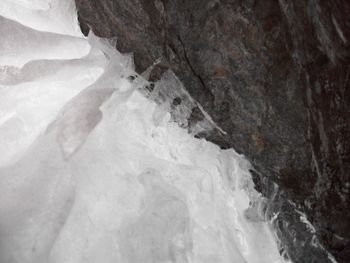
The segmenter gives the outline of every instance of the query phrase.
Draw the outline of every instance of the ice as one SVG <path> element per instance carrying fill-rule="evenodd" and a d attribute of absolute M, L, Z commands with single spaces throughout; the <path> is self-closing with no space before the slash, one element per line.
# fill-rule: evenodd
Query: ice
<path fill-rule="evenodd" d="M 31 62 L 27 64 L 18 72 L 14 74 L 4 74 L 2 80 L 0 77 L 0 151 L 2 155 L 0 159 L 0 167 L 12 161 L 22 154 L 20 153 L 30 145 L 55 117 L 68 100 L 76 95 L 99 78 L 103 71 L 104 64 L 101 60 L 102 55 L 94 54 L 96 52 L 91 52 L 88 56 L 78 60 L 46 60 Z"/>
<path fill-rule="evenodd" d="M 0 15 L 9 19 L 14 20 L 28 27 L 30 27 L 39 31 L 44 31 L 74 36 L 83 36 L 78 26 L 74 2 L 69 0 L 0 0 Z"/>
<path fill-rule="evenodd" d="M 155 120 L 156 122 L 158 117 L 162 118 L 162 113 L 170 113 L 172 122 L 173 120 L 180 126 L 189 130 L 194 135 L 204 131 L 210 131 L 217 128 L 222 133 L 226 134 L 221 128 L 217 126 L 206 112 L 202 108 L 200 104 L 191 97 L 181 82 L 171 70 L 167 70 L 162 76 L 160 80 L 155 83 L 154 89 L 150 91 L 146 89 L 146 93 L 149 93 L 149 98 L 161 105 L 161 110 L 156 112 L 160 116 L 155 116 Z M 189 122 L 191 115 L 194 110 L 198 110 L 203 117 L 203 120 L 199 121 L 194 124 Z"/>
<path fill-rule="evenodd" d="M 80 38 L 76 37 L 61 35 L 53 33 L 41 32 L 35 30 L 27 27 L 15 21 L 0 16 L 0 32 L 1 36 L 0 47 L 0 66 L 10 66 L 21 67 L 26 63 L 32 60 L 45 59 L 71 59 L 83 57 L 89 53 L 90 47 L 87 42 Z"/>
<path fill-rule="evenodd" d="M 214 263 L 271 263 L 284 262 L 278 252 L 278 245 L 270 225 L 264 215 L 265 200 L 255 189 L 249 170 L 249 163 L 232 149 L 224 150 L 203 139 L 196 139 L 189 127 L 188 119 L 194 107 L 201 107 L 188 94 L 181 83 L 172 72 L 167 72 L 151 92 L 146 92 L 144 88 L 148 81 L 134 72 L 132 56 L 120 54 L 114 47 L 115 42 L 97 38 L 91 33 L 88 38 L 65 35 L 55 27 L 59 17 L 65 26 L 76 21 L 76 17 L 66 16 L 57 8 L 53 16 L 51 4 L 60 2 L 18 0 L 1 2 L 0 30 L 3 36 L 0 42 L 1 67 L 0 75 L 0 263 L 113 263 Z M 203 111 L 203 120 L 195 130 L 219 129 Z M 48 19 L 48 28 L 39 32 L 35 22 Z M 62 6 L 69 7 L 68 14 L 74 12 L 73 2 L 62 1 Z M 26 14 L 21 20 L 13 9 L 15 5 Z M 176 98 L 181 98 L 181 103 L 173 104 Z"/>

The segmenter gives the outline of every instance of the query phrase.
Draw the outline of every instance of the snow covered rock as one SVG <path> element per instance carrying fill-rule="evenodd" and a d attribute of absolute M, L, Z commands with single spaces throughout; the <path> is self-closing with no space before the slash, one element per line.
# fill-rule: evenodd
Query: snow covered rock
<path fill-rule="evenodd" d="M 1 3 L 2 7 L 0 30 L 8 33 L 0 42 L 0 64 L 2 68 L 0 83 L 0 212 L 0 262 L 7 263 L 96 263 L 121 262 L 125 263 L 210 262 L 265 263 L 284 262 L 279 253 L 278 246 L 269 222 L 264 218 L 264 200 L 254 188 L 247 161 L 233 150 L 222 150 L 217 146 L 203 139 L 198 139 L 183 126 L 188 115 L 185 108 L 177 111 L 170 106 L 178 92 L 158 101 L 160 86 L 172 87 L 177 81 L 168 76 L 158 83 L 154 92 L 147 95 L 142 88 L 149 82 L 138 75 L 139 80 L 131 82 L 129 76 L 136 74 L 130 57 L 118 53 L 109 42 L 91 35 L 87 38 L 62 33 L 68 28 L 75 28 L 74 19 L 66 19 L 60 8 L 50 9 L 51 2 L 37 0 L 33 6 L 26 1 L 14 1 L 21 9 L 14 10 L 8 0 Z M 50 27 L 40 29 L 36 21 L 47 20 Z M 215 124 L 207 117 L 207 126 L 200 127 L 215 128 Z M 62 27 L 57 27 L 57 17 L 62 17 Z M 197 103 L 189 98 L 188 108 Z M 24 18 L 17 14 L 24 9 L 26 14 Z M 75 12 L 70 2 L 68 13 Z M 27 11 L 35 7 L 36 11 Z"/>

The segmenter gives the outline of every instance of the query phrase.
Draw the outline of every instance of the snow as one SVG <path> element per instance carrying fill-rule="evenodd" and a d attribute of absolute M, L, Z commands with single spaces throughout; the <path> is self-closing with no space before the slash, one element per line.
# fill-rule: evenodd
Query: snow
<path fill-rule="evenodd" d="M 255 191 L 249 170 L 249 163 L 232 149 L 224 150 L 203 139 L 197 139 L 192 135 L 204 129 L 218 128 L 209 118 L 190 131 L 186 130 L 189 110 L 199 105 L 189 96 L 182 85 L 171 72 L 167 72 L 148 95 L 142 87 L 148 82 L 140 76 L 133 82 L 127 78 L 131 75 L 136 76 L 131 57 L 121 54 L 107 41 L 91 35 L 87 39 L 78 34 L 73 1 L 51 1 L 1 0 L 0 11 L 0 110 L 0 263 L 94 263 L 99 262 L 146 263 L 189 262 L 198 263 L 229 262 L 266 263 L 283 262 L 278 252 L 278 246 L 269 222 L 264 220 L 263 207 L 265 200 Z M 170 103 L 179 95 L 183 101 L 178 109 L 171 108 Z M 41 26 L 41 21 L 45 21 L 47 26 Z M 159 101 L 159 93 L 165 96 Z"/>

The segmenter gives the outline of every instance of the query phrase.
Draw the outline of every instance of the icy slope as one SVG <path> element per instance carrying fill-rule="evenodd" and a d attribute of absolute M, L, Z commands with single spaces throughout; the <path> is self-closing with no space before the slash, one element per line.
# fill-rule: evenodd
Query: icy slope
<path fill-rule="evenodd" d="M 169 73 L 161 80 L 150 94 L 143 92 L 147 81 L 139 77 L 133 81 L 128 77 L 135 74 L 131 59 L 118 53 L 109 43 L 92 35 L 87 40 L 74 31 L 76 19 L 64 14 L 62 10 L 68 10 L 67 14 L 74 12 L 72 1 L 32 1 L 18 0 L 1 2 L 0 30 L 2 35 L 0 42 L 0 231 L 0 263 L 96 263 L 121 262 L 125 263 L 184 262 L 210 263 L 231 262 L 267 263 L 282 262 L 271 230 L 263 215 L 263 198 L 256 192 L 248 170 L 249 164 L 233 150 L 222 150 L 207 141 L 198 139 L 178 125 L 186 121 L 186 109 L 193 101 L 178 110 L 170 109 L 169 100 L 179 82 Z M 162 87 L 168 87 L 168 95 L 162 100 L 157 99 L 161 94 Z M 47 21 L 45 27 L 40 26 L 40 21 Z"/>

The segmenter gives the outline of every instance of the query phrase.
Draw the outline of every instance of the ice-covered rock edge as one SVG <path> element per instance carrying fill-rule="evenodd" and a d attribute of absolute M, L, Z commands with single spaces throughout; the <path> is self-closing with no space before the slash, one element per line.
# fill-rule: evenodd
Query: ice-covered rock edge
<path fill-rule="evenodd" d="M 60 110 L 57 118 L 43 134 L 43 127 L 33 137 L 34 144 L 29 143 L 25 148 L 19 151 L 22 153 L 1 168 L 1 175 L 5 183 L 1 190 L 3 194 L 1 201 L 2 216 L 1 219 L 3 230 L 7 223 L 10 227 L 13 220 L 6 218 L 14 213 L 12 205 L 18 206 L 18 200 L 14 201 L 5 197 L 18 197 L 13 192 L 9 192 L 8 185 L 21 190 L 20 186 L 27 183 L 21 179 L 22 175 L 27 175 L 26 180 L 31 179 L 31 171 L 33 168 L 44 169 L 48 168 L 38 161 L 46 160 L 53 168 L 62 167 L 69 172 L 69 166 L 80 166 L 80 161 L 84 160 L 83 156 L 89 153 L 94 149 L 91 137 L 97 142 L 101 136 L 105 131 L 110 132 L 110 122 L 106 122 L 105 118 L 110 121 L 123 121 L 123 117 L 119 116 L 115 119 L 116 115 L 125 113 L 125 109 L 119 110 L 125 106 L 127 112 L 137 109 L 139 104 L 144 105 L 145 120 L 153 125 L 156 130 L 149 134 L 146 128 L 146 134 L 133 134 L 143 136 L 132 138 L 132 143 L 136 139 L 135 145 L 142 145 L 145 135 L 154 138 L 154 144 L 147 147 L 155 147 L 152 152 L 156 157 L 157 161 L 163 160 L 166 163 L 177 163 L 183 166 L 191 167 L 197 162 L 208 169 L 211 173 L 221 175 L 221 179 L 214 176 L 210 176 L 214 180 L 221 180 L 220 187 L 225 187 L 224 195 L 228 195 L 227 198 L 232 198 L 231 194 L 236 191 L 240 194 L 242 194 L 241 198 L 247 197 L 243 202 L 244 206 L 239 208 L 240 212 L 246 211 L 240 220 L 249 218 L 256 223 L 248 222 L 248 226 L 255 224 L 265 224 L 265 228 L 268 227 L 267 223 L 261 223 L 265 219 L 262 212 L 261 206 L 264 202 L 259 194 L 255 190 L 249 172 L 249 164 L 240 156 L 232 150 L 221 151 L 218 147 L 211 144 L 203 140 L 193 139 L 192 135 L 188 134 L 186 130 L 179 128 L 170 119 L 186 127 L 186 119 L 188 116 L 186 112 L 186 107 L 178 109 L 172 109 L 173 104 L 173 100 L 183 95 L 175 92 L 176 97 L 170 97 L 172 100 L 167 99 L 161 104 L 152 103 L 139 92 L 140 84 L 142 88 L 146 81 L 140 77 L 140 81 L 135 83 L 129 83 L 128 76 L 134 76 L 131 59 L 121 55 L 107 41 L 91 36 L 90 41 L 91 46 L 98 48 L 94 51 L 90 50 L 89 56 L 81 58 L 97 64 L 100 68 L 104 68 L 104 73 L 91 85 L 74 95 L 70 101 Z M 49 68 L 55 64 L 60 64 L 58 68 L 54 66 L 52 71 L 47 71 L 48 75 L 56 74 L 56 70 L 64 66 L 65 60 L 61 60 L 51 61 L 27 61 L 21 69 L 12 67 L 21 64 L 10 65 L 10 67 L 4 67 L 3 77 L 1 81 L 3 85 L 2 90 L 5 95 L 6 91 L 4 85 L 10 86 L 14 91 L 18 85 L 25 83 L 28 89 L 32 88 L 29 83 L 37 81 L 43 76 L 41 71 L 37 76 L 38 71 L 31 71 L 31 69 L 47 67 Z M 20 248 L 16 250 L 17 256 L 23 260 L 20 262 L 32 262 L 31 256 L 35 255 L 40 259 L 47 249 L 48 243 L 43 242 L 40 246 L 30 253 L 30 247 L 25 244 L 21 244 Z M 158 175 L 159 171 L 154 172 L 154 168 L 142 173 L 152 181 L 156 181 L 150 187 L 152 191 L 154 185 L 161 186 L 166 189 L 162 180 Z M 77 182 L 72 183 L 69 177 L 64 178 L 64 182 L 59 185 L 61 190 L 73 188 Z M 249 242 L 239 242 L 236 246 L 243 245 L 239 250 L 243 248 L 243 255 L 249 252 Z M 2 124 L 8 124 L 13 118 L 13 114 L 7 114 L 3 119 Z M 29 187 L 31 191 L 39 191 L 43 178 L 41 178 L 38 185 L 25 185 L 35 187 L 33 188 Z M 17 244 L 16 238 L 25 238 L 26 236 L 19 235 L 13 240 L 1 240 L 2 242 Z M 170 80 L 172 73 L 167 73 L 166 78 L 170 87 L 175 87 L 171 84 L 171 80 L 175 82 L 179 81 L 175 79 Z M 47 236 L 53 236 L 49 230 L 41 234 L 42 241 L 46 241 Z M 206 167 L 205 162 L 213 162 L 220 173 L 215 172 L 214 166 Z M 214 187 L 205 178 L 203 189 Z M 18 220 L 22 217 L 27 217 L 26 213 L 22 214 L 20 210 L 15 213 Z M 158 83 L 154 86 L 156 91 L 167 85 Z M 169 142 L 165 137 L 169 135 L 172 139 L 177 138 L 176 143 Z M 153 166 L 164 168 L 165 164 L 158 164 L 151 162 Z M 181 244 L 174 250 L 182 255 Z M 32 230 L 39 231 L 36 226 L 32 226 L 30 222 L 23 225 L 29 224 Z M 46 222 L 45 217 L 36 222 L 38 224 Z M 73 207 L 71 198 L 68 198 L 69 202 L 68 206 L 72 206 L 68 211 Z M 6 245 L 5 248 L 8 253 L 12 248 Z M 147 183 L 141 179 L 141 183 L 147 188 Z M 59 150 L 57 153 L 56 145 L 55 141 L 58 142 Z M 32 123 L 26 128 L 31 128 L 36 123 Z M 12 182 L 13 177 L 16 177 L 17 182 Z M 61 231 L 57 231 L 54 235 L 60 235 Z M 7 110 L 11 113 L 11 104 Z M 130 127 L 142 130 L 142 127 Z M 42 212 L 48 212 L 46 206 Z M 249 203 L 250 202 L 253 209 L 249 209 Z M 154 96 L 155 92 L 151 92 L 150 96 Z M 44 175 L 49 171 L 45 171 L 40 175 Z M 141 160 L 146 157 L 140 157 L 137 161 Z M 158 95 L 152 99 L 158 100 Z M 63 246 L 58 241 L 58 247 Z M 56 255 L 59 250 L 56 245 Z M 119 77 L 114 75 L 118 71 Z M 175 112 L 172 116 L 169 111 Z M 138 116 L 131 115 L 134 119 Z M 199 156 L 191 156 L 196 153 Z M 40 201 L 40 199 L 34 199 L 34 201 Z M 67 203 L 61 203 L 62 207 Z M 69 231 L 66 231 L 66 235 L 69 235 Z M 213 159 L 208 157 L 217 156 Z M 85 164 L 87 170 L 89 165 Z M 49 196 L 53 193 L 47 192 Z M 41 105 L 43 110 L 46 107 Z M 170 143 L 167 146 L 164 142 Z M 233 212 L 236 209 L 231 207 Z M 97 73 L 95 77 L 102 73 Z M 23 116 L 22 121 L 26 121 Z M 219 162 L 219 167 L 215 163 Z M 20 199 L 20 201 L 25 201 L 25 199 Z M 4 205 L 9 201 L 9 205 Z M 55 217 L 51 215 L 53 221 Z M 70 215 L 65 215 L 67 219 Z M 239 220 L 239 215 L 235 220 Z M 175 192 L 174 196 L 179 195 Z M 25 71 L 29 69 L 30 73 Z M 183 100 L 186 106 L 186 100 Z M 241 238 L 244 240 L 244 234 Z M 246 258 L 250 262 L 258 262 L 256 261 L 250 261 Z M 209 119 L 208 123 L 212 124 Z M 35 170 L 32 175 L 36 174 Z M 257 253 L 258 256 L 258 251 L 252 251 Z M 21 75 L 25 75 L 22 79 Z M 128 124 L 127 120 L 124 124 Z M 73 171 L 77 171 L 76 167 Z M 254 242 L 251 238 L 250 242 Z M 66 237 L 60 240 L 65 240 Z M 190 247 L 194 246 L 187 244 Z"/>

